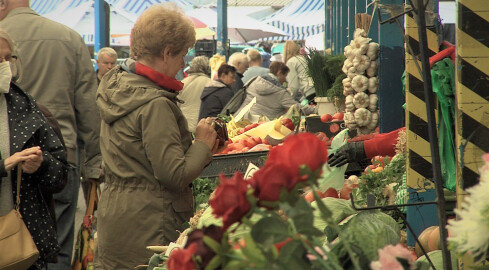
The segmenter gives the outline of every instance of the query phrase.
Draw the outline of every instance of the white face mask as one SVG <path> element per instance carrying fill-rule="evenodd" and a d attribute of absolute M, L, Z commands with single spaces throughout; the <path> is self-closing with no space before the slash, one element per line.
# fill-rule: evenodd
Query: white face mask
<path fill-rule="evenodd" d="M 12 75 L 9 61 L 5 61 L 1 63 L 0 64 L 0 93 L 8 93 L 10 88 L 10 84 L 12 77 Z"/>

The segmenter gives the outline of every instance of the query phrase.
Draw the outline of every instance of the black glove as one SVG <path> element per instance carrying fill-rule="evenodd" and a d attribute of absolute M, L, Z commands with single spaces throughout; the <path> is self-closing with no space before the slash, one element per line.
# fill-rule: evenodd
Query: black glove
<path fill-rule="evenodd" d="M 353 143 L 348 143 L 339 148 L 335 154 L 329 158 L 328 163 L 331 166 L 341 167 L 345 164 L 366 159 L 366 156 L 364 148 L 364 142 L 351 142 Z"/>

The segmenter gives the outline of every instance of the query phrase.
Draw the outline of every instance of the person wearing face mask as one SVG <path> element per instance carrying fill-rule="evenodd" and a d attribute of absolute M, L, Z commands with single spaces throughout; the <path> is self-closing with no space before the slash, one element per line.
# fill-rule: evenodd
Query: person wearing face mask
<path fill-rule="evenodd" d="M 47 263 L 55 260 L 60 249 L 57 239 L 55 222 L 51 217 L 41 190 L 49 190 L 53 192 L 58 192 L 64 188 L 68 166 L 65 149 L 61 141 L 50 126 L 32 97 L 17 86 L 15 82 L 20 74 L 20 62 L 16 58 L 14 43 L 6 32 L 0 29 L 0 139 L 0 181 L 0 217 L 8 214 L 13 208 L 16 195 L 17 175 L 16 166 L 21 163 L 22 171 L 22 176 L 20 194 L 20 211 L 24 221 L 40 253 L 40 257 L 29 269 L 34 270 L 43 268 Z"/>

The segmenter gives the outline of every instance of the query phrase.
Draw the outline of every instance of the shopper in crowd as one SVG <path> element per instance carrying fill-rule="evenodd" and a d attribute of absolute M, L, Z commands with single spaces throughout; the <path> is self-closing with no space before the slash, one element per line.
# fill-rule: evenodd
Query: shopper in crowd
<path fill-rule="evenodd" d="M 309 102 L 313 102 L 315 95 L 315 91 L 312 79 L 309 76 L 307 70 L 307 62 L 304 56 L 300 54 L 300 47 L 293 41 L 286 41 L 286 42 L 283 48 L 283 60 L 285 64 L 289 67 L 290 71 L 287 77 L 288 87 L 289 92 L 291 93 L 295 100 L 300 101 L 305 97 Z"/>
<path fill-rule="evenodd" d="M 100 81 L 105 74 L 116 65 L 117 57 L 117 53 L 113 48 L 109 47 L 104 47 L 99 50 L 97 54 L 97 59 L 96 61 L 98 69 L 96 73 L 97 73 L 97 78 L 99 84 L 101 82 Z"/>
<path fill-rule="evenodd" d="M 187 120 L 189 131 L 194 133 L 196 130 L 201 102 L 200 98 L 206 85 L 212 81 L 210 78 L 210 71 L 209 60 L 207 56 L 197 56 L 191 61 L 188 71 L 187 69 L 188 76 L 181 81 L 184 85 L 182 90 L 177 97 L 184 102 L 179 104 L 179 106 Z"/>
<path fill-rule="evenodd" d="M 97 87 L 97 80 L 88 49 L 79 34 L 73 30 L 39 15 L 29 8 L 29 0 L 2 0 L 0 4 L 0 25 L 11 37 L 18 46 L 19 58 L 23 63 L 23 76 L 18 80 L 19 86 L 30 94 L 41 104 L 47 107 L 59 122 L 67 150 L 67 158 L 70 165 L 66 186 L 63 191 L 54 195 L 56 211 L 58 240 L 61 246 L 57 264 L 49 264 L 49 270 L 65 270 L 70 268 L 72 257 L 74 242 L 75 215 L 79 192 L 80 180 L 77 139 L 84 141 L 86 160 L 79 161 L 85 164 L 87 178 L 98 180 L 101 173 L 100 164 L 101 160 L 99 143 L 100 123 L 100 117 L 95 102 L 95 95 Z"/>
<path fill-rule="evenodd" d="M 199 120 L 208 117 L 216 117 L 222 110 L 229 100 L 233 97 L 234 93 L 231 86 L 235 83 L 237 71 L 233 66 L 226 64 L 222 64 L 218 70 L 218 79 L 210 82 L 206 85 L 204 89 L 200 98 L 201 100 L 201 104 L 199 114 Z"/>
<path fill-rule="evenodd" d="M 17 193 L 17 172 L 16 167 L 20 162 L 22 166 L 22 173 L 20 195 L 20 212 L 27 227 L 32 236 L 40 255 L 37 261 L 29 269 L 35 270 L 43 268 L 47 262 L 55 261 L 60 248 L 56 236 L 55 222 L 50 215 L 49 208 L 41 190 L 48 190 L 52 192 L 60 191 L 66 183 L 67 163 L 65 149 L 60 140 L 41 113 L 33 98 L 22 90 L 14 83 L 20 74 L 20 61 L 16 61 L 16 52 L 13 41 L 5 31 L 0 30 L 0 139 L 0 181 L 0 217 L 7 215 L 14 208 L 14 204 Z"/>
<path fill-rule="evenodd" d="M 105 181 L 98 207 L 97 233 L 98 237 L 94 263 L 95 269 L 133 269 L 138 265 L 147 263 L 153 252 L 145 249 L 149 245 L 167 245 L 178 238 L 180 232 L 184 230 L 184 224 L 194 215 L 191 184 L 202 172 L 204 168 L 212 159 L 212 154 L 217 152 L 218 142 L 214 125 L 210 118 L 203 119 L 197 124 L 194 142 L 188 129 L 186 120 L 178 106 L 178 93 L 183 89 L 183 84 L 174 78 L 179 70 L 184 67 L 184 57 L 195 42 L 195 32 L 193 22 L 171 2 L 163 5 L 153 5 L 140 15 L 131 31 L 131 57 L 111 70 L 103 77 L 97 92 L 97 103 L 102 118 L 101 133 L 101 149 L 103 158 Z"/>
<path fill-rule="evenodd" d="M 249 65 L 247 55 L 241 52 L 235 52 L 230 56 L 228 61 L 228 65 L 235 67 L 236 71 L 235 81 L 232 86 L 233 93 L 235 93 L 240 89 L 243 87 L 244 83 L 242 79 L 243 77 L 244 72 L 248 69 Z"/>
<path fill-rule="evenodd" d="M 289 108 L 293 105 L 297 105 L 304 113 L 306 115 L 313 113 L 317 113 L 317 107 L 310 106 L 308 105 L 304 106 L 295 101 L 283 86 L 286 81 L 287 74 L 289 73 L 289 69 L 283 62 L 272 62 L 269 67 L 270 73 L 266 75 L 259 76 L 247 87 L 247 96 L 242 106 L 238 109 L 237 114 L 256 97 L 256 103 L 251 107 L 250 112 L 254 115 L 265 116 L 270 120 L 275 119 L 286 113 Z"/>
<path fill-rule="evenodd" d="M 250 49 L 247 51 L 247 55 L 249 62 L 249 66 L 248 68 L 243 74 L 242 80 L 245 85 L 249 80 L 250 79 L 257 76 L 266 75 L 269 73 L 269 69 L 264 67 L 262 67 L 263 61 L 263 59 L 259 51 L 255 49 Z"/>

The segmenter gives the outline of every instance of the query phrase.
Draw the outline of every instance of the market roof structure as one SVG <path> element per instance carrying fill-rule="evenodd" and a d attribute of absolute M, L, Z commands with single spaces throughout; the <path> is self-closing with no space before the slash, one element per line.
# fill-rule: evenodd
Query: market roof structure
<path fill-rule="evenodd" d="M 325 10 L 324 0 L 296 0 L 291 2 L 286 6 L 267 17 L 263 19 L 263 21 L 280 29 L 289 34 L 288 36 L 272 37 L 263 40 L 303 40 L 311 36 L 324 32 L 325 26 Z"/>

